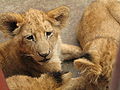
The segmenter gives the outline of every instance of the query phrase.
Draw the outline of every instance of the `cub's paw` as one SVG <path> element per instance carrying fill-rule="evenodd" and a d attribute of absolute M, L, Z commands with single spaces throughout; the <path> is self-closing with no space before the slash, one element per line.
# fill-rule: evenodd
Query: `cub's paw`
<path fill-rule="evenodd" d="M 79 70 L 80 70 L 80 74 L 84 76 L 85 78 L 86 76 L 86 80 L 87 78 L 90 83 L 93 82 L 91 83 L 96 83 L 98 78 L 100 75 L 102 71 L 101 66 L 99 65 L 97 65 L 91 62 L 86 59 L 77 59 L 79 60 L 75 60 L 74 63 L 75 67 Z"/>

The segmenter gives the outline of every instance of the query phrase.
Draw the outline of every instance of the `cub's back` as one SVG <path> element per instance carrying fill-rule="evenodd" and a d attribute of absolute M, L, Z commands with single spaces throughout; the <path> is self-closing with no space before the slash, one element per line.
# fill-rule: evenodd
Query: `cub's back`
<path fill-rule="evenodd" d="M 96 38 L 102 38 L 100 37 L 107 38 L 112 38 L 118 41 L 119 41 L 120 35 L 120 26 L 119 24 L 115 19 L 110 13 L 105 4 L 98 2 L 93 2 L 85 11 L 80 22 L 80 23 L 78 27 L 77 36 L 82 46 L 86 44 L 87 42 L 95 39 Z"/>

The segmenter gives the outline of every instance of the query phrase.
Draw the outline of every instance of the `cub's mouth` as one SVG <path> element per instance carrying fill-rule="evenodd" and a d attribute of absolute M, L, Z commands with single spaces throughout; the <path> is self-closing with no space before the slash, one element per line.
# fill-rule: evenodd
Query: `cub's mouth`
<path fill-rule="evenodd" d="M 40 56 L 42 55 L 38 52 L 38 55 L 43 58 L 42 60 L 38 60 L 38 62 L 46 62 L 50 60 L 51 59 L 46 57 L 51 53 L 49 52 L 50 53 L 44 56 Z"/>
<path fill-rule="evenodd" d="M 50 59 L 51 58 L 47 58 L 45 57 L 41 59 L 35 60 L 36 59 L 31 56 L 26 54 L 22 54 L 21 56 L 24 61 L 28 63 L 28 62 L 31 63 L 32 62 L 40 64 L 45 63 L 47 63 Z"/>
<path fill-rule="evenodd" d="M 47 62 L 51 59 L 49 58 L 50 59 L 45 58 L 43 60 L 37 61 L 40 62 Z"/>

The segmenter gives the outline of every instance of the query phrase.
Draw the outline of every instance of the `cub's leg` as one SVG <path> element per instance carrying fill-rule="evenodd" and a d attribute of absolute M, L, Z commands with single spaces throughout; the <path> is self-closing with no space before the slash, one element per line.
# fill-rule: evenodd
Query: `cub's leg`
<path fill-rule="evenodd" d="M 80 55 L 82 51 L 80 47 L 78 46 L 71 45 L 65 44 L 60 45 L 62 46 L 62 52 L 61 50 L 62 53 L 61 58 L 64 60 L 72 60 L 80 57 Z"/>
<path fill-rule="evenodd" d="M 81 76 L 82 74 L 84 78 L 85 77 L 88 82 L 86 83 L 90 83 L 94 84 L 99 83 L 100 78 L 103 77 L 105 79 L 104 82 L 106 81 L 106 82 L 110 81 L 111 77 L 111 75 L 112 71 L 116 56 L 117 50 L 117 46 L 116 42 L 112 39 L 104 38 L 101 38 L 94 40 L 86 44 L 86 46 L 84 48 L 84 52 L 86 52 L 90 54 L 91 56 L 91 58 L 84 58 L 78 59 L 74 61 L 75 66 L 81 71 Z"/>

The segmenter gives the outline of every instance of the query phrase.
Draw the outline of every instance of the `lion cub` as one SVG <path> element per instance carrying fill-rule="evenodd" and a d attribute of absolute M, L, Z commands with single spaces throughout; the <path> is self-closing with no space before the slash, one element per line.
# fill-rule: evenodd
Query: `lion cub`
<path fill-rule="evenodd" d="M 120 3 L 116 0 L 98 0 L 96 1 L 95 1 L 87 7 L 83 14 L 83 15 L 78 26 L 77 33 L 77 37 L 80 43 L 81 47 L 83 51 L 83 55 L 81 55 L 81 58 L 74 61 L 75 66 L 81 71 L 80 75 L 81 76 L 75 79 L 70 81 L 65 85 L 61 88 L 65 87 L 64 88 L 63 90 L 109 90 L 109 84 L 111 80 L 112 70 L 113 72 L 114 64 L 116 59 L 116 55 L 118 50 L 118 47 L 120 43 Z"/>
<path fill-rule="evenodd" d="M 98 0 L 90 4 L 90 5 L 85 11 L 80 22 L 79 27 L 78 25 L 77 37 L 79 41 L 84 53 L 86 53 L 87 54 L 83 54 L 83 58 L 77 60 L 76 59 L 74 63 L 79 70 L 83 72 L 81 74 L 83 82 L 80 81 L 82 86 L 83 87 L 87 89 L 85 90 L 108 90 L 108 87 L 111 80 L 112 70 L 113 72 L 113 67 L 115 62 L 116 56 L 117 53 L 120 40 L 120 3 L 116 0 Z"/>
<path fill-rule="evenodd" d="M 61 42 L 60 33 L 62 28 L 64 27 L 69 15 L 69 8 L 65 6 L 61 6 L 61 7 L 55 9 L 48 12 L 45 12 L 34 9 L 30 9 L 30 10 L 24 13 L 19 14 L 15 13 L 1 13 L 0 16 L 0 30 L 7 36 L 9 36 L 10 40 L 8 40 L 2 43 L 0 43 L 0 69 L 1 67 L 6 77 L 14 75 L 23 74 L 23 75 L 38 76 L 41 74 L 39 73 L 52 72 L 57 72 L 61 71 L 61 61 L 59 57 L 60 57 L 61 51 Z M 65 53 L 64 47 L 67 46 L 63 44 L 62 47 Z M 75 51 L 78 52 L 78 49 Z"/>

